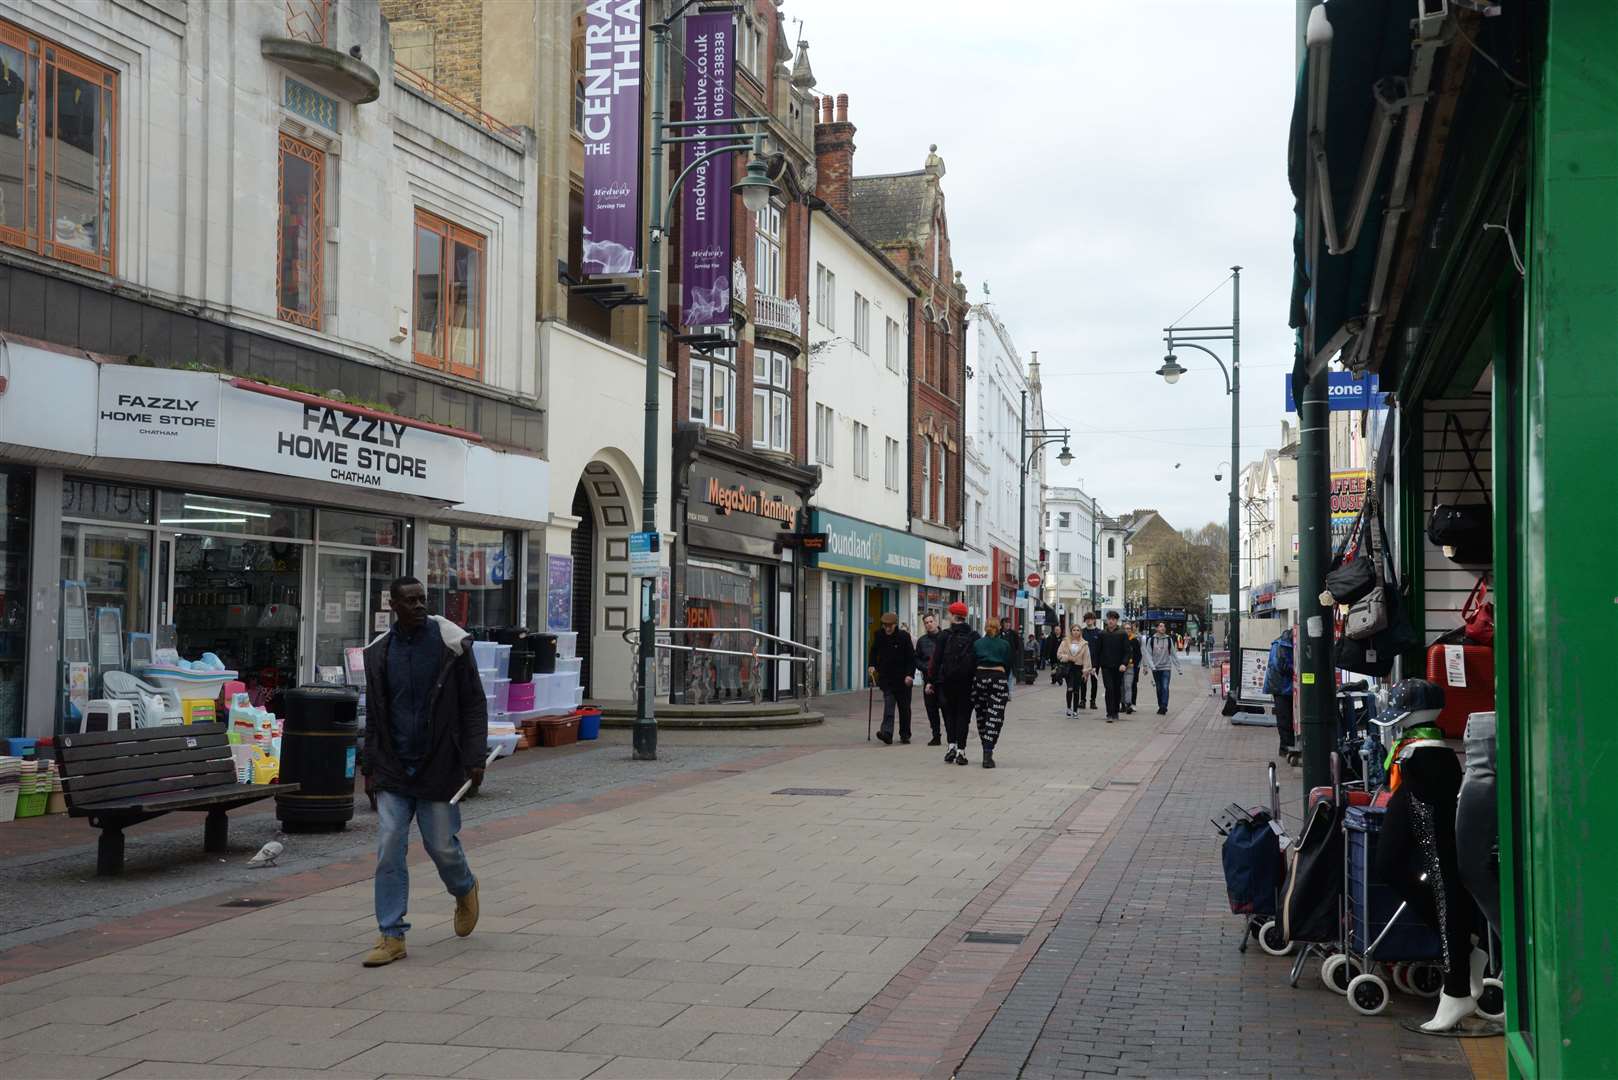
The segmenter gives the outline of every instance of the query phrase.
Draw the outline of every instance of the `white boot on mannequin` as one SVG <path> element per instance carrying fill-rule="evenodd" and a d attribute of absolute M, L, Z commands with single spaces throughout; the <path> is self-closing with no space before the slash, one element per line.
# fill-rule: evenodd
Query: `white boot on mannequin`
<path fill-rule="evenodd" d="M 1441 994 L 1437 1010 L 1434 1015 L 1433 1019 L 1421 1025 L 1421 1031 L 1432 1033 L 1442 1033 L 1452 1030 L 1462 1021 L 1476 1012 L 1476 998 L 1471 996 L 1463 997 L 1454 997 L 1447 994 Z"/>

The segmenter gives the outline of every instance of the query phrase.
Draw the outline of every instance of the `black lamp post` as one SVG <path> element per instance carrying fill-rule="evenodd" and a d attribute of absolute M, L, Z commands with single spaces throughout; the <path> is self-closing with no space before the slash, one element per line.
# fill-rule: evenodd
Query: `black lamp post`
<path fill-rule="evenodd" d="M 653 78 L 650 123 L 650 169 L 645 346 L 645 418 L 643 452 L 643 530 L 657 535 L 656 515 L 658 460 L 658 425 L 662 340 L 662 245 L 672 204 L 687 176 L 704 162 L 737 152 L 751 151 L 744 178 L 733 185 L 750 213 L 764 208 L 778 188 L 769 178 L 762 152 L 762 129 L 770 118 L 758 116 L 739 117 L 716 121 L 666 121 L 667 59 L 671 23 L 699 0 L 686 0 L 650 26 L 653 33 Z M 657 730 L 653 706 L 655 665 L 655 578 L 641 579 L 637 709 L 632 738 L 632 755 L 635 760 L 656 760 Z M 703 143 L 712 147 L 689 163 L 676 177 L 666 200 L 663 191 L 665 144 Z M 727 134 L 708 134 L 708 127 L 728 129 Z M 727 5 L 704 5 L 704 10 L 727 10 Z M 755 133 L 747 140 L 738 131 L 750 127 Z"/>
<path fill-rule="evenodd" d="M 1238 528 L 1240 439 L 1240 371 L 1239 348 L 1240 265 L 1232 268 L 1233 302 L 1231 324 L 1227 326 L 1169 327 L 1164 330 L 1168 353 L 1157 372 L 1172 386 L 1186 371 L 1173 353 L 1177 346 L 1197 349 L 1207 354 L 1218 364 L 1226 382 L 1227 395 L 1231 398 L 1231 467 L 1228 520 L 1229 566 L 1229 609 L 1227 639 L 1233 680 L 1238 677 L 1239 647 L 1240 541 Z M 1210 349 L 1196 342 L 1202 341 L 1229 341 L 1231 345 L 1231 363 L 1229 367 Z"/>
<path fill-rule="evenodd" d="M 1027 588 L 1025 567 L 1026 499 L 1027 474 L 1035 454 L 1045 446 L 1060 442 L 1063 448 L 1058 456 L 1058 463 L 1064 467 L 1070 465 L 1074 458 L 1069 446 L 1070 428 L 1048 428 L 1030 429 L 1026 428 L 1027 414 L 1027 390 L 1021 393 L 1019 501 L 1018 546 L 1018 590 Z M 1031 440 L 1036 444 L 1030 449 L 1028 444 Z M 1027 629 L 1019 626 L 1019 632 Z"/>

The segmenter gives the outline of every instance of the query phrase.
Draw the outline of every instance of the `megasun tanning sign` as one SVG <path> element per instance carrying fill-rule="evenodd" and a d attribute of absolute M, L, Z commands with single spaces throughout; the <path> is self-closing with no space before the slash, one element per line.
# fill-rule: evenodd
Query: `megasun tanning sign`
<path fill-rule="evenodd" d="M 581 269 L 588 275 L 628 275 L 639 271 L 642 52 L 642 5 L 640 0 L 592 0 L 585 7 L 582 120 L 580 126 L 584 155 L 584 195 Z"/>

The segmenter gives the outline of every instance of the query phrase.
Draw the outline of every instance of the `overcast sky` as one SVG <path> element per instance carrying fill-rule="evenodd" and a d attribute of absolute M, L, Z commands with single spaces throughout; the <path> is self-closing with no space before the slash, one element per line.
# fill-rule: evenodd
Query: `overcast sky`
<path fill-rule="evenodd" d="M 1051 482 L 1082 482 L 1107 513 L 1154 506 L 1177 528 L 1227 520 L 1228 484 L 1213 480 L 1217 464 L 1229 457 L 1230 406 L 1212 360 L 1190 349 L 1179 354 L 1190 373 L 1172 388 L 1152 374 L 1162 361 L 1161 329 L 1219 286 L 1185 324 L 1230 323 L 1229 266 L 1242 265 L 1243 460 L 1277 446 L 1293 343 L 1287 320 L 1293 223 L 1286 173 L 1286 140 L 1294 83 L 1294 6 L 1282 0 L 1016 0 L 993 6 L 967 0 L 786 0 L 787 30 L 808 40 L 819 93 L 847 93 L 856 134 L 855 175 L 919 169 L 932 142 L 948 166 L 944 185 L 954 258 L 974 303 L 984 300 L 984 284 L 1022 354 L 1040 352 L 1048 425 L 1074 427 L 1076 463 L 1064 471 L 1051 460 Z M 1206 343 L 1229 362 L 1229 343 Z"/>

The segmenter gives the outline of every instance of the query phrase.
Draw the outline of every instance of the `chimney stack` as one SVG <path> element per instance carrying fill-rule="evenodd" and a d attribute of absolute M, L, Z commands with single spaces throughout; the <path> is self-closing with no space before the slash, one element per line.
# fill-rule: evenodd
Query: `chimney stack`
<path fill-rule="evenodd" d="M 817 178 L 816 195 L 844 219 L 850 218 L 851 187 L 855 126 L 848 121 L 848 95 L 839 93 L 834 99 L 829 95 L 821 98 L 819 115 L 821 120 L 815 130 L 816 172 Z"/>

